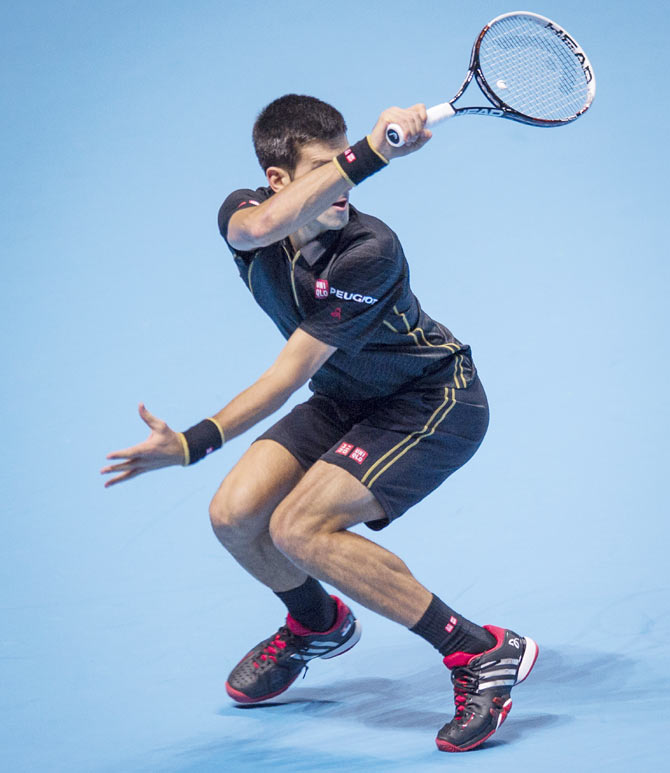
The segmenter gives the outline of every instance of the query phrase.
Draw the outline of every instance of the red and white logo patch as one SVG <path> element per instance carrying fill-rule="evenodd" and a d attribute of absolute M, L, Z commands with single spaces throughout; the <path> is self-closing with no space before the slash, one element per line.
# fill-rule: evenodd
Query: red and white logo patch
<path fill-rule="evenodd" d="M 355 461 L 360 464 L 364 462 L 368 455 L 368 452 L 363 449 L 357 446 L 351 453 L 349 458 L 353 459 Z"/>
<path fill-rule="evenodd" d="M 315 298 L 329 298 L 329 284 L 328 280 L 322 279 L 317 279 L 315 286 Z"/>
<path fill-rule="evenodd" d="M 347 148 L 344 152 L 345 157 L 348 163 L 352 163 L 356 161 L 356 157 L 351 148 Z"/>
<path fill-rule="evenodd" d="M 453 616 L 451 616 L 449 622 L 445 627 L 445 630 L 449 633 L 451 633 L 454 629 L 458 622 L 458 620 Z"/>
<path fill-rule="evenodd" d="M 340 454 L 347 457 L 354 447 L 354 445 L 346 442 L 342 442 L 338 448 L 336 449 L 335 453 Z"/>

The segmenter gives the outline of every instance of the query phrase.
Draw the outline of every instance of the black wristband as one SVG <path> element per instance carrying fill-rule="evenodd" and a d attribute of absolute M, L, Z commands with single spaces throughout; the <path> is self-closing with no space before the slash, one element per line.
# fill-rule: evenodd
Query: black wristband
<path fill-rule="evenodd" d="M 185 465 L 191 465 L 197 462 L 210 453 L 220 448 L 223 444 L 224 439 L 223 434 L 218 425 L 214 420 L 208 418 L 188 429 L 183 434 L 189 454 L 185 460 Z"/>
<path fill-rule="evenodd" d="M 333 161 L 339 172 L 350 184 L 355 185 L 383 168 L 388 164 L 388 160 L 372 146 L 368 136 L 335 157 Z"/>

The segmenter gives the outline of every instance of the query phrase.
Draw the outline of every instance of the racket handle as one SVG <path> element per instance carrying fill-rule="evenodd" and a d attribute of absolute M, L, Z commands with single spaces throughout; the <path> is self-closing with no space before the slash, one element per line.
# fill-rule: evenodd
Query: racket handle
<path fill-rule="evenodd" d="M 427 120 L 424 127 L 428 128 L 437 124 L 454 116 L 456 111 L 448 101 L 432 107 L 427 110 Z M 398 124 L 392 123 L 387 127 L 386 134 L 386 138 L 390 145 L 395 147 L 399 147 L 405 144 L 404 132 Z"/>

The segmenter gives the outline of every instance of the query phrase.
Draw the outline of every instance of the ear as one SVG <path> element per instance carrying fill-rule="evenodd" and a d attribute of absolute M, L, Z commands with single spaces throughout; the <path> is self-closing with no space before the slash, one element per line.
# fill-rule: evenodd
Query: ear
<path fill-rule="evenodd" d="M 292 180 L 291 176 L 284 168 L 273 166 L 269 166 L 266 171 L 266 177 L 273 191 L 278 192 L 289 184 Z"/>

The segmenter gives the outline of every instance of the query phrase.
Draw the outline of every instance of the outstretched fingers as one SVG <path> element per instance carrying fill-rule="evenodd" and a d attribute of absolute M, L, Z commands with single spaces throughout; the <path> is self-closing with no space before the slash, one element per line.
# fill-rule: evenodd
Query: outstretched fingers
<path fill-rule="evenodd" d="M 139 459 L 132 458 L 127 461 L 118 464 L 105 466 L 99 471 L 103 474 L 107 474 L 123 470 L 128 470 L 133 469 L 138 466 Z"/>
<path fill-rule="evenodd" d="M 112 452 L 106 455 L 106 459 L 129 459 L 141 455 L 144 450 L 144 444 L 139 444 L 125 449 Z"/>
<path fill-rule="evenodd" d="M 108 487 L 122 481 L 128 480 L 152 469 L 152 465 L 146 463 L 142 458 L 131 458 L 126 461 L 113 465 L 109 465 L 101 469 L 100 473 L 104 475 L 122 473 L 106 481 L 104 485 Z"/>
<path fill-rule="evenodd" d="M 121 482 L 128 480 L 141 474 L 145 470 L 128 470 L 122 474 L 110 479 L 105 482 L 104 487 L 107 488 Z"/>

